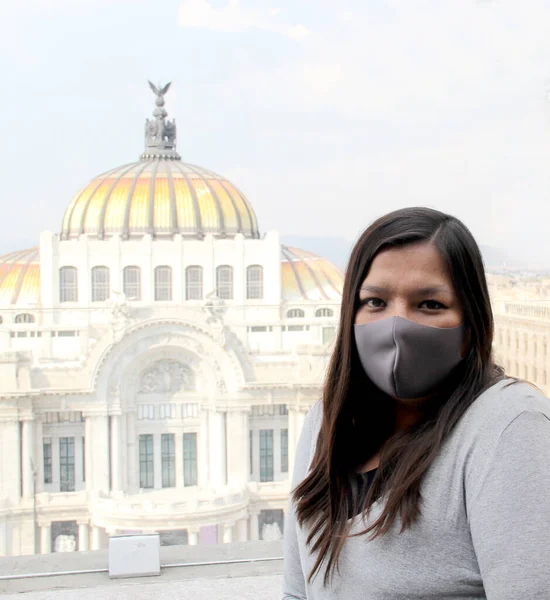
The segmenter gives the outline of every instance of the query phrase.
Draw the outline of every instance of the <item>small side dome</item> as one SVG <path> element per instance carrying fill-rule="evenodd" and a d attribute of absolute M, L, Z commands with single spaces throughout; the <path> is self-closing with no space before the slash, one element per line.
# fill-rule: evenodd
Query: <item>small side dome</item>
<path fill-rule="evenodd" d="M 0 257 L 0 307 L 37 305 L 40 301 L 40 269 L 38 248 L 35 248 L 14 252 Z"/>
<path fill-rule="evenodd" d="M 282 295 L 284 300 L 315 300 L 319 301 L 328 300 L 340 300 L 342 295 L 344 278 L 343 273 L 331 262 L 313 253 L 292 247 L 281 246 L 282 288 Z"/>

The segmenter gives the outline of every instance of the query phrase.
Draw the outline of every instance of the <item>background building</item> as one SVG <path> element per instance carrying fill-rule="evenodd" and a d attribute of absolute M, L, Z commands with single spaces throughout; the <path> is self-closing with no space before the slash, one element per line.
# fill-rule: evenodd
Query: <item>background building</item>
<path fill-rule="evenodd" d="M 542 390 L 546 395 L 550 395 L 550 357 L 549 353 L 550 327 L 550 279 L 535 277 L 522 277 L 499 275 L 488 275 L 495 320 L 494 354 L 497 360 L 505 369 L 509 375 L 530 381 Z"/>
<path fill-rule="evenodd" d="M 306 251 L 282 246 L 275 230 L 262 236 L 252 205 L 232 183 L 206 169 L 182 162 L 176 151 L 176 128 L 163 107 L 168 86 L 156 91 L 155 119 L 145 122 L 145 151 L 138 161 L 108 171 L 85 186 L 67 206 L 60 233 L 43 232 L 36 248 L 11 253 L 0 258 L 0 555 L 105 548 L 109 535 L 130 531 L 160 532 L 163 544 L 192 544 L 281 537 L 294 448 L 306 411 L 317 400 L 338 318 L 343 274 L 328 261 Z"/>

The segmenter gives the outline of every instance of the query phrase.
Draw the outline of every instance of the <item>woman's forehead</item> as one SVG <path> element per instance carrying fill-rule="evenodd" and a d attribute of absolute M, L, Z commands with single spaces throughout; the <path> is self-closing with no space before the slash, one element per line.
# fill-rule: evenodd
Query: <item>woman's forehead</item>
<path fill-rule="evenodd" d="M 360 287 L 367 285 L 382 287 L 398 283 L 409 282 L 413 285 L 422 285 L 431 287 L 442 286 L 450 286 L 451 279 L 444 262 L 438 250 L 431 244 L 424 243 L 398 247 L 394 247 L 383 250 L 374 259 L 366 276 Z"/>

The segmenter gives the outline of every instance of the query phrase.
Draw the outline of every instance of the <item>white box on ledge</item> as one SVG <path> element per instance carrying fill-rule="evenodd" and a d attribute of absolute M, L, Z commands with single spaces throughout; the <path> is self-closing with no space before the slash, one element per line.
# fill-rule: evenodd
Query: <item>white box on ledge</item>
<path fill-rule="evenodd" d="M 123 535 L 110 537 L 109 544 L 109 576 L 112 578 L 119 578 L 149 576 L 156 576 L 160 575 L 160 540 L 158 534 L 145 534 L 141 535 Z"/>

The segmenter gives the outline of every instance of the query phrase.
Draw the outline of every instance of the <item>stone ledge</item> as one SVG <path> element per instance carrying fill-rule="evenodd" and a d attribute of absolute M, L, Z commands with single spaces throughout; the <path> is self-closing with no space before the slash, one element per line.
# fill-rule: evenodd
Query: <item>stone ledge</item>
<path fill-rule="evenodd" d="M 261 578 L 265 585 L 272 586 L 272 578 L 279 579 L 282 572 L 282 560 L 272 560 L 264 562 L 250 562 L 165 568 L 161 570 L 160 576 L 122 579 L 110 579 L 108 572 L 53 576 L 46 576 L 50 573 L 69 571 L 82 571 L 98 569 L 108 569 L 108 550 L 91 552 L 60 553 L 0 558 L 0 576 L 38 573 L 38 577 L 23 579 L 0 580 L 0 594 L 16 594 L 33 591 L 32 598 L 51 598 L 52 590 L 77 590 L 119 587 L 111 590 L 114 598 L 139 597 L 129 593 L 138 589 L 137 585 L 150 587 L 151 595 L 154 588 L 166 586 L 171 587 L 173 583 L 199 579 L 204 580 L 239 578 L 245 586 L 252 585 L 249 578 Z M 161 547 L 161 565 L 230 561 L 247 559 L 276 558 L 282 557 L 282 542 L 247 542 L 243 543 L 197 546 L 179 546 Z M 224 583 L 211 581 L 209 587 L 223 592 Z M 279 598 L 280 584 L 274 591 L 274 598 Z M 72 596 L 60 596 L 55 598 L 69 598 Z M 211 598 L 224 596 L 211 595 Z M 79 591 L 78 598 L 83 597 Z"/>

